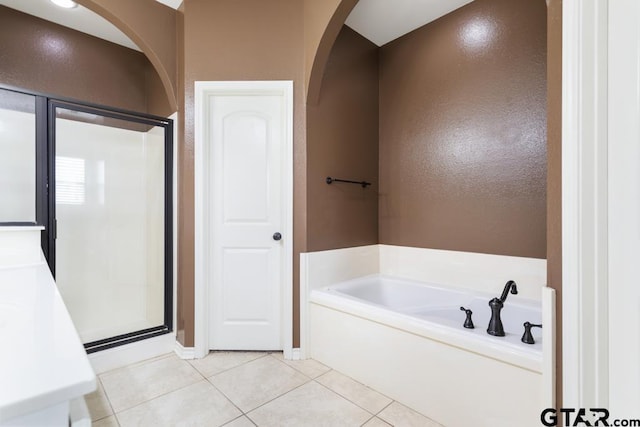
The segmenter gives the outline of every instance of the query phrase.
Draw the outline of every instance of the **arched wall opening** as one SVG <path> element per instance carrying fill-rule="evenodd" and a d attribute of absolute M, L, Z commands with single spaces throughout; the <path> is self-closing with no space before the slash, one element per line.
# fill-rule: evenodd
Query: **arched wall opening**
<path fill-rule="evenodd" d="M 176 12 L 169 8 L 153 0 L 141 0 L 134 2 L 123 0 L 78 0 L 77 3 L 96 13 L 114 25 L 133 41 L 142 51 L 153 66 L 160 79 L 166 95 L 169 114 L 177 111 L 177 61 L 176 38 Z"/>
<path fill-rule="evenodd" d="M 155 68 L 142 52 L 92 36 L 9 7 L 0 6 L 0 37 L 3 41 L 0 53 L 3 58 L 1 84 L 10 88 L 62 98 L 73 99 L 77 101 L 168 117 L 175 110 L 171 106 L 161 79 Z M 85 10 L 83 14 L 91 13 Z"/>
<path fill-rule="evenodd" d="M 560 168 L 561 44 L 561 1 L 511 2 L 504 0 L 477 0 L 378 49 L 378 69 L 363 70 L 366 54 L 371 45 L 341 26 L 357 2 L 346 0 L 336 5 L 319 40 L 307 81 L 307 145 L 308 153 L 307 198 L 309 251 L 358 245 L 358 241 L 541 258 L 548 258 L 548 285 L 561 291 Z M 347 176 L 346 179 L 364 179 L 378 185 L 377 204 L 373 207 L 365 195 L 317 183 L 331 171 L 335 162 L 345 171 L 363 171 L 363 163 L 369 162 L 369 176 Z M 328 213 L 359 210 L 376 219 L 378 227 L 365 236 L 353 234 L 364 215 L 344 219 L 338 224 L 326 219 Z M 334 98 L 378 71 L 378 94 L 372 84 L 367 96 L 346 92 L 352 98 L 342 110 Z M 377 142 L 358 118 L 377 94 L 379 115 L 369 114 L 369 123 L 378 130 Z M 482 50 L 479 38 L 495 30 L 492 48 Z M 368 151 L 378 150 L 377 159 L 370 159 Z M 561 346 L 558 346 L 558 373 L 561 367 Z M 343 116 L 356 117 L 351 123 Z M 322 212 L 316 220 L 313 212 Z M 558 397 L 562 390 L 558 381 Z"/>
<path fill-rule="evenodd" d="M 507 0 L 476 0 L 379 48 L 349 28 L 343 26 L 324 65 L 314 63 L 314 69 L 324 70 L 316 104 L 308 101 L 308 249 L 319 250 L 373 243 L 539 258 L 546 258 L 546 3 L 542 0 L 515 4 Z M 339 173 L 349 179 L 373 181 L 370 191 L 322 185 L 324 176 Z M 336 22 L 330 22 L 323 39 L 331 38 Z M 310 84 L 318 80 L 312 72 Z"/>

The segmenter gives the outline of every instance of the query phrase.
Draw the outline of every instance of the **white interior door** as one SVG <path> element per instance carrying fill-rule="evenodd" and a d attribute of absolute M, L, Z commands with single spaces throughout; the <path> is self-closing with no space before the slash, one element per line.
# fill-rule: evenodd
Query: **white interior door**
<path fill-rule="evenodd" d="M 282 303 L 284 271 L 284 242 L 293 236 L 287 235 L 285 220 L 284 173 L 287 158 L 286 147 L 287 101 L 281 93 L 258 91 L 214 94 L 207 98 L 208 130 L 205 142 L 209 148 L 209 203 L 210 257 L 209 280 L 211 284 L 210 303 L 209 347 L 218 350 L 278 350 L 283 348 L 282 325 Z"/>

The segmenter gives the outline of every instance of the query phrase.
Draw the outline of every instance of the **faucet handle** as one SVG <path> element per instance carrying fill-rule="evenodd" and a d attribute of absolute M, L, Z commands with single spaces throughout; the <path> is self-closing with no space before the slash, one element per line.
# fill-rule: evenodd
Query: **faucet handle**
<path fill-rule="evenodd" d="M 466 318 L 464 323 L 463 326 L 468 329 L 474 329 L 475 327 L 472 320 L 472 314 L 473 314 L 472 310 L 464 308 L 461 305 L 460 310 L 465 312 L 466 314 Z"/>
<path fill-rule="evenodd" d="M 521 341 L 527 344 L 533 344 L 536 342 L 535 341 L 532 335 L 531 330 L 532 327 L 537 327 L 542 328 L 542 324 L 533 324 L 527 321 L 523 323 L 524 329 L 524 333 L 521 339 Z"/>

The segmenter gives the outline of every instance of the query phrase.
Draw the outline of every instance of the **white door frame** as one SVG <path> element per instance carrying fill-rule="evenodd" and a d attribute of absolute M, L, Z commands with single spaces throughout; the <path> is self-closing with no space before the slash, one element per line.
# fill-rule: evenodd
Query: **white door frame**
<path fill-rule="evenodd" d="M 563 353 L 563 407 L 572 408 L 608 407 L 608 270 L 608 190 L 607 164 L 608 134 L 608 0 L 563 0 L 563 42 L 562 175 L 562 225 L 563 281 L 562 285 Z"/>
<path fill-rule="evenodd" d="M 265 94 L 283 96 L 285 101 L 285 136 L 284 147 L 286 155 L 283 173 L 284 190 L 283 195 L 284 204 L 283 219 L 283 244 L 282 317 L 282 335 L 284 356 L 288 359 L 292 358 L 293 310 L 293 81 L 195 81 L 195 110 L 194 173 L 195 187 L 194 191 L 195 207 L 195 295 L 194 354 L 196 358 L 203 358 L 209 351 L 209 306 L 210 278 L 208 260 L 211 246 L 209 221 L 211 213 L 207 202 L 210 189 L 210 170 L 209 159 L 210 149 L 205 142 L 208 138 L 208 107 L 207 98 L 212 95 Z"/>

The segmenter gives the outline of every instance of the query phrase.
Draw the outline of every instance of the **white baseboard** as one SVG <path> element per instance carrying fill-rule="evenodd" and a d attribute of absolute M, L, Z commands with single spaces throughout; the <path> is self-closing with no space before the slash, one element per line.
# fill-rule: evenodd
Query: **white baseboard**
<path fill-rule="evenodd" d="M 176 340 L 175 334 L 171 333 L 121 346 L 94 353 L 88 355 L 89 360 L 96 374 L 100 374 L 115 369 L 131 364 L 172 352 L 174 349 Z"/>
<path fill-rule="evenodd" d="M 174 351 L 177 355 L 180 358 L 186 360 L 191 360 L 196 358 L 195 353 L 195 347 L 184 347 L 180 342 L 176 340 L 175 343 Z"/>
<path fill-rule="evenodd" d="M 291 360 L 301 360 L 302 358 L 302 353 L 300 348 L 293 348 L 291 352 Z"/>

